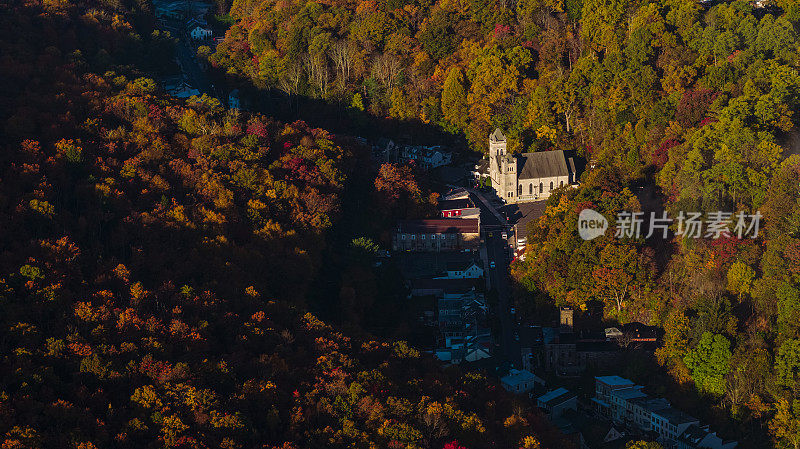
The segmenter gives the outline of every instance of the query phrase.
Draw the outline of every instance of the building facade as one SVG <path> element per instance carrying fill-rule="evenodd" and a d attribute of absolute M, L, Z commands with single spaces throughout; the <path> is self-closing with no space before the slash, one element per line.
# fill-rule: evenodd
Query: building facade
<path fill-rule="evenodd" d="M 435 252 L 444 251 L 477 251 L 480 244 L 480 227 L 478 218 L 470 219 L 445 218 L 439 219 L 405 220 L 398 223 L 392 238 L 392 246 L 395 251 Z"/>
<path fill-rule="evenodd" d="M 456 364 L 465 361 L 471 362 L 490 357 L 492 345 L 491 331 L 486 320 L 488 310 L 483 293 L 477 292 L 474 288 L 466 291 L 444 291 L 437 299 L 437 318 L 439 326 L 439 332 L 435 354 L 441 361 Z"/>
<path fill-rule="evenodd" d="M 489 172 L 493 188 L 498 196 L 507 203 L 517 203 L 543 200 L 549 197 L 552 191 L 566 185 L 573 185 L 577 183 L 577 176 L 574 158 L 566 156 L 563 150 L 526 153 L 513 155 L 507 152 L 507 139 L 499 128 L 489 135 Z"/>
<path fill-rule="evenodd" d="M 734 449 L 737 445 L 737 441 L 721 439 L 715 432 L 710 432 L 707 426 L 702 426 L 697 419 L 673 407 L 665 398 L 652 398 L 642 391 L 643 387 L 635 384 L 630 380 L 616 376 L 595 377 L 596 383 L 595 396 L 592 400 L 599 415 L 616 423 L 636 428 L 644 432 L 651 432 L 657 435 L 657 441 L 667 449 L 695 449 L 699 448 L 722 449 Z"/>

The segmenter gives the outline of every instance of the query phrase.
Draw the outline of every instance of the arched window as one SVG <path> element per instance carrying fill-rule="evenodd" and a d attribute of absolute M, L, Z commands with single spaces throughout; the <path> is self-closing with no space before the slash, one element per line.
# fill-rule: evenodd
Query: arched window
<path fill-rule="evenodd" d="M 531 182 L 529 185 L 529 195 L 532 195 L 533 193 L 533 185 Z"/>
<path fill-rule="evenodd" d="M 521 196 L 523 192 L 523 187 L 520 183 L 518 186 L 517 193 L 518 196 Z"/>
<path fill-rule="evenodd" d="M 564 180 L 560 181 L 560 183 L 559 187 L 563 187 L 563 181 Z"/>
<path fill-rule="evenodd" d="M 539 193 L 542 194 L 543 192 L 543 183 L 540 182 L 539 189 Z"/>
<path fill-rule="evenodd" d="M 554 186 L 553 182 L 552 181 L 550 182 L 549 191 L 552 191 Z"/>

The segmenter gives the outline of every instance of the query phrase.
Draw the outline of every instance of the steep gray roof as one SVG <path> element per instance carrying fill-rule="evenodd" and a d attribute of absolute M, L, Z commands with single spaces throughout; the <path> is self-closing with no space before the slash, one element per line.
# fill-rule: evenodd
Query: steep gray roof
<path fill-rule="evenodd" d="M 490 134 L 490 141 L 497 142 L 504 141 L 507 139 L 506 138 L 500 129 L 501 128 L 496 128 L 492 134 Z"/>
<path fill-rule="evenodd" d="M 558 150 L 554 151 L 546 151 L 531 153 L 525 153 L 520 156 L 518 160 L 519 161 L 518 180 L 528 179 L 562 176 L 568 176 L 569 172 L 563 150 Z"/>

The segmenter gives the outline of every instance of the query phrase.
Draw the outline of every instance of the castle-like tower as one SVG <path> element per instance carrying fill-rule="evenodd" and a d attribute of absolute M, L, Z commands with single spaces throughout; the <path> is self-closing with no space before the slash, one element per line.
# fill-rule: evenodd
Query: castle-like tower
<path fill-rule="evenodd" d="M 548 198 L 553 190 L 564 186 L 577 184 L 577 174 L 574 161 L 572 157 L 567 158 L 563 150 L 557 150 L 516 154 L 509 154 L 507 150 L 507 138 L 498 127 L 489 136 L 489 172 L 493 188 L 498 196 L 508 204 L 535 201 L 539 201 Z"/>
<path fill-rule="evenodd" d="M 514 202 L 514 198 L 517 184 L 517 160 L 507 153 L 507 140 L 505 136 L 498 127 L 489 137 L 489 169 L 492 182 L 492 186 L 500 197 L 506 199 L 507 202 Z"/>

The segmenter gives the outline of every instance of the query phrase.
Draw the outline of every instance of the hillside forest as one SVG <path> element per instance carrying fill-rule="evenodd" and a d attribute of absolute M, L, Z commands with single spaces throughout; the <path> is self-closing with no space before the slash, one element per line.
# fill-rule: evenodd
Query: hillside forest
<path fill-rule="evenodd" d="M 798 66 L 800 5 L 790 0 L 767 1 L 761 9 L 743 0 L 703 3 L 687 0 L 528 0 L 491 2 L 479 0 L 316 1 L 236 0 L 220 6 L 233 24 L 216 50 L 207 52 L 208 61 L 230 80 L 291 97 L 302 97 L 376 117 L 423 124 L 465 139 L 473 151 L 486 151 L 488 133 L 497 126 L 505 131 L 513 151 L 574 150 L 592 163 L 577 189 L 565 189 L 550 197 L 545 215 L 529 229 L 528 258 L 513 267 L 518 307 L 531 315 L 554 305 L 572 305 L 587 312 L 599 304 L 606 317 L 621 322 L 639 321 L 661 327 L 666 335 L 656 361 L 676 387 L 672 399 L 693 396 L 714 409 L 685 406 L 715 423 L 724 422 L 747 446 L 800 448 L 800 207 L 797 111 L 800 89 Z M 615 239 L 580 240 L 573 222 L 586 206 L 613 218 L 621 211 L 697 212 L 704 216 L 717 211 L 762 215 L 758 238 L 723 238 Z"/>
<path fill-rule="evenodd" d="M 402 340 L 373 338 L 364 332 L 345 333 L 308 312 L 306 301 L 322 266 L 327 245 L 337 244 L 334 229 L 348 209 L 342 200 L 358 193 L 371 209 L 406 214 L 430 204 L 405 168 L 366 169 L 368 154 L 357 142 L 299 122 L 283 123 L 259 114 L 224 109 L 218 100 L 206 96 L 180 100 L 165 95 L 150 73 L 171 64 L 174 37 L 152 29 L 153 19 L 144 2 L 0 0 L 0 146 L 0 445 L 4 448 L 372 448 L 458 448 L 561 447 L 565 445 L 539 413 L 514 399 L 484 374 L 445 368 Z M 343 270 L 370 266 L 376 245 L 367 238 L 349 243 Z M 339 303 L 339 291 L 326 289 L 313 296 Z M 395 200 L 373 205 L 380 192 L 390 193 Z"/>

